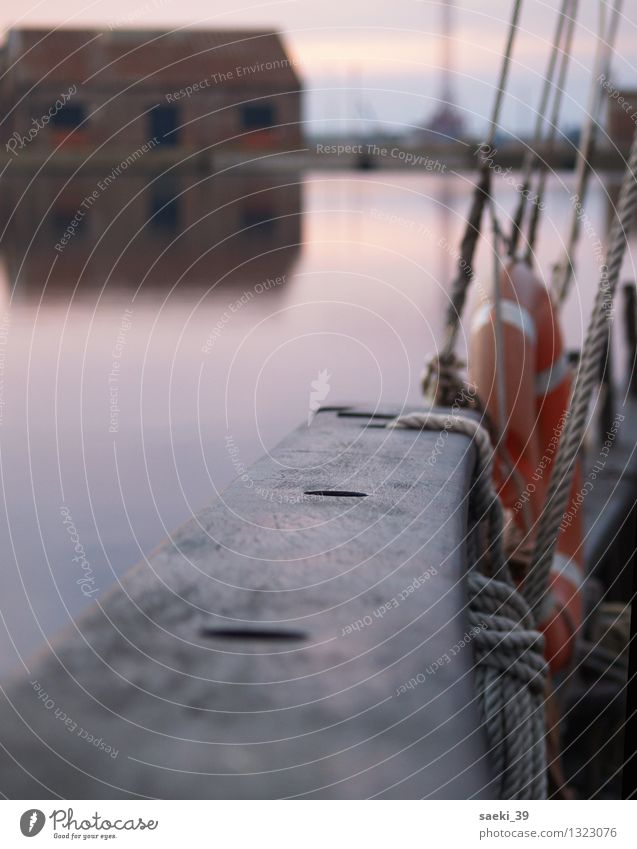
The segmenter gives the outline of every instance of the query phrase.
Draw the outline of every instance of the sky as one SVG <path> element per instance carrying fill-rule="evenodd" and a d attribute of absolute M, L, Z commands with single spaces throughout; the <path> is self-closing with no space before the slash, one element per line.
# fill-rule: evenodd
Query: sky
<path fill-rule="evenodd" d="M 301 73 L 305 88 L 305 119 L 314 131 L 374 131 L 381 126 L 398 132 L 422 124 L 435 108 L 440 91 L 441 15 L 439 0 L 278 0 L 271 2 L 246 2 L 241 0 L 66 0 L 42 0 L 20 4 L 5 1 L 0 6 L 0 24 L 5 32 L 9 27 L 46 24 L 108 28 L 253 27 L 275 28 L 282 32 L 289 51 Z M 479 133 L 485 126 L 492 99 L 512 4 L 511 0 L 458 0 L 453 13 L 454 98 L 471 130 Z M 509 88 L 502 119 L 502 128 L 517 134 L 528 133 L 532 127 L 558 3 L 545 0 L 524 0 Z M 594 59 L 601 7 L 608 11 L 606 0 L 580 0 L 573 56 L 562 109 L 562 127 L 569 128 L 579 124 L 585 107 Z M 618 84 L 637 88 L 637 2 L 625 0 L 613 65 L 613 76 Z"/>

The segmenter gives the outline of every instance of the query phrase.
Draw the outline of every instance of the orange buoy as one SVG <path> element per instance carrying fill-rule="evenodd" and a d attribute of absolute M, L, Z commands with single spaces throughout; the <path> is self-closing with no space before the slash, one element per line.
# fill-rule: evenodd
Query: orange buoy
<path fill-rule="evenodd" d="M 494 466 L 494 483 L 504 506 L 527 542 L 533 540 L 542 509 L 570 399 L 571 375 L 564 349 L 561 331 L 549 292 L 528 266 L 522 263 L 513 263 L 504 269 L 499 279 L 502 350 L 498 358 L 496 344 L 496 309 L 493 301 L 485 301 L 477 309 L 470 332 L 469 377 L 492 420 L 498 423 L 502 442 Z M 583 577 L 582 525 L 576 495 L 581 488 L 579 464 L 571 488 L 571 506 L 568 512 L 569 520 L 562 523 L 551 570 L 551 582 L 540 625 L 545 637 L 545 655 L 552 672 L 565 668 L 572 656 L 575 636 L 582 622 L 581 590 Z M 502 403 L 498 397 L 500 382 L 504 387 Z M 501 381 L 497 373 L 498 362 L 503 370 Z M 502 461 L 502 453 L 510 459 L 510 465 Z M 505 422 L 498 421 L 500 411 L 504 413 Z"/>

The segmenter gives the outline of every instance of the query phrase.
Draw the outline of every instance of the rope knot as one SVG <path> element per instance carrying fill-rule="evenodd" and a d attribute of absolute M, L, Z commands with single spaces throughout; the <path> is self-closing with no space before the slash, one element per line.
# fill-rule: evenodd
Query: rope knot
<path fill-rule="evenodd" d="M 481 407 L 475 386 L 465 381 L 461 373 L 467 365 L 453 353 L 447 354 L 443 352 L 432 356 L 426 362 L 422 380 L 422 385 L 425 396 L 435 406 L 449 407 L 453 410 L 466 409 L 480 410 Z"/>

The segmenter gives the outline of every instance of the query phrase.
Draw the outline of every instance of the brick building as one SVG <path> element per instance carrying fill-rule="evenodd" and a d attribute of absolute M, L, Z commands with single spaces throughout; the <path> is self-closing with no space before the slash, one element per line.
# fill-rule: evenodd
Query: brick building
<path fill-rule="evenodd" d="M 116 31 L 11 29 L 0 52 L 0 110 L 5 118 L 0 137 L 8 153 L 18 156 L 23 152 L 46 154 L 59 145 L 66 152 L 132 153 L 150 145 L 140 156 L 151 150 L 198 151 L 214 146 L 255 149 L 292 149 L 300 145 L 300 80 L 278 33 L 246 30 Z"/>

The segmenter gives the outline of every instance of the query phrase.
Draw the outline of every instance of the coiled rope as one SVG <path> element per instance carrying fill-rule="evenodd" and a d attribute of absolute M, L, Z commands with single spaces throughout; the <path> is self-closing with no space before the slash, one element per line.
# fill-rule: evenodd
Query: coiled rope
<path fill-rule="evenodd" d="M 569 496 L 572 474 L 585 429 L 589 404 L 598 381 L 599 362 L 604 348 L 612 306 L 626 246 L 627 237 L 637 209 L 637 127 L 633 137 L 627 168 L 622 181 L 617 213 L 610 235 L 606 262 L 601 271 L 599 284 L 565 423 L 549 484 L 545 505 L 539 520 L 532 564 L 524 585 L 524 593 L 535 615 L 539 614 L 548 587 L 551 564 L 560 526 Z"/>
<path fill-rule="evenodd" d="M 476 467 L 468 503 L 469 527 L 467 538 L 469 568 L 467 579 L 469 620 L 476 634 L 472 642 L 476 667 L 476 692 L 493 767 L 499 782 L 499 797 L 503 799 L 541 799 L 546 797 L 546 773 L 544 699 L 546 665 L 543 656 L 543 637 L 535 628 L 532 614 L 524 598 L 517 590 L 509 572 L 502 547 L 503 527 L 502 507 L 492 484 L 493 449 L 488 433 L 476 420 L 452 414 L 426 412 L 406 414 L 388 423 L 387 427 L 450 431 L 468 436 L 477 448 Z"/>

